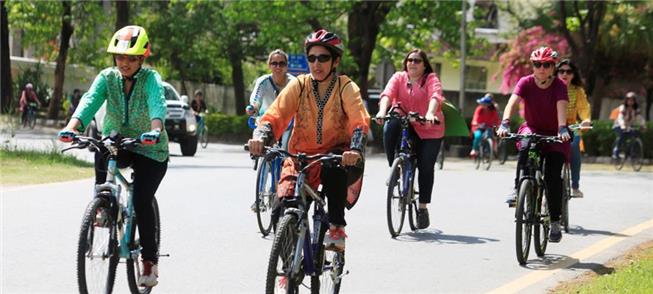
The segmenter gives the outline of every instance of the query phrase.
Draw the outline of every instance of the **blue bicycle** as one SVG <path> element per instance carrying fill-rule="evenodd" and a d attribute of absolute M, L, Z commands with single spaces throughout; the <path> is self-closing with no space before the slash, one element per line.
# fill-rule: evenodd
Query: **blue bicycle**
<path fill-rule="evenodd" d="M 329 225 L 328 215 L 325 210 L 326 203 L 322 192 L 313 190 L 305 181 L 307 172 L 313 165 L 318 164 L 330 166 L 339 166 L 342 156 L 333 154 L 325 154 L 307 155 L 302 153 L 296 154 L 290 154 L 282 149 L 271 147 L 266 147 L 266 156 L 288 156 L 296 159 L 300 165 L 300 169 L 295 188 L 295 194 L 293 198 L 283 200 L 284 213 L 278 225 L 273 243 L 268 265 L 266 281 L 266 293 L 298 293 L 305 276 L 311 276 L 310 288 L 312 293 L 339 293 L 342 279 L 348 273 L 344 271 L 345 259 L 344 252 L 325 250 L 324 238 Z M 313 222 L 312 232 L 308 216 L 311 209 L 311 203 L 313 212 L 312 218 Z"/>
<path fill-rule="evenodd" d="M 416 167 L 416 156 L 413 149 L 413 142 L 409 135 L 410 121 L 426 122 L 427 120 L 415 112 L 407 112 L 402 110 L 400 104 L 392 106 L 384 120 L 399 119 L 401 126 L 401 140 L 393 162 L 389 179 L 387 181 L 387 221 L 389 232 L 393 238 L 400 234 L 403 226 L 406 212 L 408 209 L 408 217 L 411 230 L 417 230 L 418 193 L 414 188 L 414 182 Z M 401 115 L 396 111 L 401 110 L 408 115 Z"/>
<path fill-rule="evenodd" d="M 259 229 L 261 233 L 264 237 L 268 235 L 272 229 L 276 227 L 280 213 L 277 198 L 277 186 L 280 176 L 282 163 L 285 157 L 279 153 L 268 153 L 262 157 L 262 161 L 259 166 L 259 157 L 254 157 L 254 170 L 257 170 L 255 201 L 251 209 L 256 212 Z"/>
<path fill-rule="evenodd" d="M 131 150 L 141 142 L 137 139 L 129 138 L 123 138 L 113 133 L 111 136 L 98 140 L 91 137 L 75 136 L 71 147 L 63 149 L 62 152 L 72 149 L 83 149 L 87 148 L 96 152 L 109 153 L 106 182 L 95 186 L 96 194 L 87 207 L 83 217 L 78 243 L 77 256 L 77 280 L 80 293 L 112 293 L 117 265 L 120 259 L 126 260 L 128 282 L 131 293 L 151 293 L 151 287 L 142 287 L 136 284 L 142 272 L 138 262 L 141 250 L 137 229 L 138 220 L 134 210 L 132 182 L 126 179 L 121 173 L 117 165 L 117 153 L 122 150 Z M 157 248 L 157 253 L 160 245 L 160 220 L 158 202 L 153 197 L 153 204 L 155 219 L 155 240 Z M 127 191 L 126 199 L 120 194 L 123 186 Z"/>

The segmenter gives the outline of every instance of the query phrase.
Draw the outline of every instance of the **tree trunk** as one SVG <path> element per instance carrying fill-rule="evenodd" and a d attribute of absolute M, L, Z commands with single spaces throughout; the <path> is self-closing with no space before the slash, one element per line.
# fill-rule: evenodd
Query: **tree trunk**
<path fill-rule="evenodd" d="M 246 105 L 244 93 L 245 90 L 243 70 L 242 67 L 241 52 L 239 46 L 232 46 L 233 50 L 230 50 L 228 53 L 229 58 L 232 69 L 232 80 L 234 87 L 236 115 L 244 115 Z"/>
<path fill-rule="evenodd" d="M 128 25 L 130 25 L 129 16 L 129 2 L 126 0 L 118 0 L 115 2 L 116 12 L 116 16 L 115 31 L 118 31 L 119 29 Z"/>
<path fill-rule="evenodd" d="M 9 46 L 8 16 L 7 10 L 5 6 L 5 1 L 0 1 L 1 10 L 0 21 L 1 40 L 0 41 L 0 68 L 2 68 L 0 80 L 0 113 L 9 113 L 12 109 L 12 96 L 13 88 L 11 74 L 11 70 Z"/>
<path fill-rule="evenodd" d="M 65 78 L 65 69 L 67 57 L 67 52 L 69 48 L 69 43 L 74 30 L 74 28 L 71 23 L 72 14 L 71 11 L 71 2 L 63 1 L 62 3 L 63 7 L 62 22 L 60 37 L 59 53 L 56 60 L 54 93 L 49 103 L 48 116 L 49 119 L 57 119 L 61 104 L 63 93 L 63 86 Z"/>
<path fill-rule="evenodd" d="M 348 32 L 349 38 L 348 47 L 356 64 L 358 65 L 358 71 L 351 74 L 356 81 L 361 91 L 362 98 L 368 100 L 368 78 L 369 68 L 373 51 L 375 47 L 376 39 L 380 26 L 383 22 L 386 16 L 395 5 L 395 2 L 358 2 L 353 5 L 352 10 L 348 16 Z"/>

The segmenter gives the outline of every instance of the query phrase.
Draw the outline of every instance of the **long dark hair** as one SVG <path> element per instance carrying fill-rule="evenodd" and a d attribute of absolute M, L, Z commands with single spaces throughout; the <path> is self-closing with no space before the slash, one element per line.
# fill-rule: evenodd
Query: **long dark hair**
<path fill-rule="evenodd" d="M 573 77 L 571 81 L 571 85 L 572 84 L 579 87 L 583 87 L 583 83 L 578 69 L 576 65 L 569 59 L 564 59 L 558 63 L 556 67 L 555 75 L 557 76 L 558 72 L 560 69 L 562 65 L 566 65 L 570 67 L 573 73 Z"/>
<path fill-rule="evenodd" d="M 416 53 L 418 53 L 420 57 L 424 63 L 425 69 L 423 76 L 423 78 L 420 84 L 420 86 L 424 86 L 426 79 L 427 75 L 429 74 L 434 72 L 434 71 L 428 59 L 427 55 L 423 50 L 419 49 L 414 49 L 410 51 L 409 51 L 407 55 L 405 57 L 403 61 L 403 71 L 407 71 L 407 60 L 411 54 Z"/>

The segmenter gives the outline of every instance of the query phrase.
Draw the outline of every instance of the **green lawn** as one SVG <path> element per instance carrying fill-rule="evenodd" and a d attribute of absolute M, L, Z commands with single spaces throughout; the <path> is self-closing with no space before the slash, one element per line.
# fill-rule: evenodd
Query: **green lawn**
<path fill-rule="evenodd" d="M 21 150 L 14 150 L 0 149 L 0 185 L 5 186 L 36 184 L 65 181 L 91 177 L 94 173 L 93 164 L 79 160 L 69 155 L 63 155 L 57 151 L 45 152 Z"/>

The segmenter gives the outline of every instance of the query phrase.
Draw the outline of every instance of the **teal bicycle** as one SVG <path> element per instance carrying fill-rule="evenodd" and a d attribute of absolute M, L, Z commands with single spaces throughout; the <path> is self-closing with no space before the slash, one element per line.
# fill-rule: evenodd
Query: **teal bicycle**
<path fill-rule="evenodd" d="M 83 149 L 87 148 L 96 152 L 109 153 L 106 182 L 95 186 L 96 194 L 88 205 L 84 214 L 79 236 L 77 254 L 77 280 L 80 293 L 112 293 L 117 266 L 120 259 L 126 260 L 128 282 L 131 293 L 151 293 L 151 287 L 140 287 L 137 283 L 141 273 L 139 258 L 141 250 L 137 228 L 138 219 L 134 211 L 132 182 L 125 178 L 118 167 L 117 158 L 118 152 L 122 150 L 130 150 L 141 143 L 138 139 L 128 138 L 123 138 L 115 134 L 98 140 L 91 137 L 74 136 L 71 147 L 63 149 L 62 152 L 73 149 Z M 157 253 L 160 245 L 160 218 L 157 200 L 153 197 L 153 204 L 155 219 L 155 238 Z M 126 197 L 120 193 L 123 187 L 126 191 Z"/>

